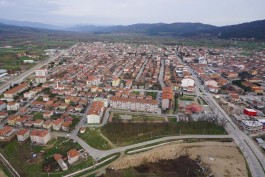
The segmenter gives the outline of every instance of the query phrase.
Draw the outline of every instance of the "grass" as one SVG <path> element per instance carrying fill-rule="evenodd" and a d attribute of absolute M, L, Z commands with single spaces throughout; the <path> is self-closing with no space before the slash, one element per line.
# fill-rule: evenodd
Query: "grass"
<path fill-rule="evenodd" d="M 194 96 L 184 96 L 182 97 L 178 98 L 183 101 L 194 101 Z"/>
<path fill-rule="evenodd" d="M 165 117 L 161 116 L 156 116 L 141 114 L 137 113 L 133 114 L 123 113 L 113 113 L 113 121 L 117 121 L 121 120 L 120 115 L 131 115 L 132 117 L 132 119 L 128 121 L 131 121 L 129 122 L 138 121 L 136 122 L 141 121 L 152 121 L 150 122 L 155 121 L 165 121 Z"/>
<path fill-rule="evenodd" d="M 110 123 L 101 128 L 101 132 L 113 143 L 120 146 L 124 146 L 137 143 L 146 141 L 157 138 L 168 136 L 173 136 L 181 134 L 214 134 L 220 135 L 226 133 L 223 127 L 214 124 L 214 123 L 203 121 L 199 121 L 197 122 L 185 122 L 171 123 L 173 122 L 165 123 L 141 123 L 143 124 L 137 123 L 138 124 L 132 123 Z"/>
<path fill-rule="evenodd" d="M 157 97 L 157 92 L 146 92 L 146 96 L 153 96 L 151 97 L 155 100 Z"/>
<path fill-rule="evenodd" d="M 174 109 L 174 113 L 177 114 L 178 112 L 178 98 L 175 98 Z"/>
<path fill-rule="evenodd" d="M 33 118 L 33 120 L 42 119 L 43 119 L 43 113 L 41 112 L 35 112 Z"/>
<path fill-rule="evenodd" d="M 18 141 L 11 141 L 9 144 L 3 143 L 0 144 L 1 146 L 0 151 L 7 159 L 22 177 L 24 176 L 29 177 L 34 177 L 38 176 L 41 177 L 48 176 L 46 172 L 43 171 L 43 165 L 51 163 L 58 166 L 57 162 L 53 158 L 53 153 L 59 153 L 65 156 L 67 152 L 71 149 L 76 148 L 74 149 L 80 150 L 81 146 L 77 143 L 70 141 L 66 141 L 66 138 L 59 138 L 55 145 L 50 148 L 43 146 L 35 146 L 35 145 L 31 147 L 30 142 L 28 141 L 21 145 L 16 142 Z M 90 156 L 85 162 L 85 160 L 81 160 L 75 164 L 69 167 L 69 170 L 65 172 L 60 171 L 50 172 L 49 175 L 51 177 L 61 177 L 61 176 L 78 170 L 84 168 L 91 166 L 93 164 L 93 160 Z M 32 153 L 37 153 L 41 151 L 44 151 L 43 155 L 39 156 L 40 160 L 30 162 L 32 158 Z"/>
<path fill-rule="evenodd" d="M 87 128 L 85 133 L 81 134 L 80 132 L 78 136 L 82 139 L 88 144 L 92 147 L 98 149 L 103 150 L 107 150 L 112 148 L 111 146 L 102 136 L 99 129 L 97 129 Z"/>

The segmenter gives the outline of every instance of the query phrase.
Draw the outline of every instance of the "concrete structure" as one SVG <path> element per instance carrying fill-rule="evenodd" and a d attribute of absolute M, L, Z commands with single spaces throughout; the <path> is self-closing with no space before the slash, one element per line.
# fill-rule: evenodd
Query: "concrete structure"
<path fill-rule="evenodd" d="M 162 92 L 162 108 L 163 110 L 170 109 L 172 108 L 173 102 L 172 103 L 173 99 L 173 95 L 174 97 L 173 90 L 169 87 L 163 87 Z"/>
<path fill-rule="evenodd" d="M 48 73 L 47 69 L 36 69 L 35 72 L 36 78 L 35 79 L 37 83 L 45 83 L 46 81 L 46 77 Z"/>
<path fill-rule="evenodd" d="M 122 109 L 127 110 L 138 111 L 151 112 L 155 112 L 155 114 L 158 110 L 158 101 L 156 100 L 151 100 L 136 98 L 130 98 L 114 96 L 110 98 L 110 107 L 117 109 Z"/>
<path fill-rule="evenodd" d="M 0 111 L 2 111 L 2 110 L 7 108 L 7 104 L 5 102 L 1 101 L 0 102 Z"/>
<path fill-rule="evenodd" d="M 69 170 L 68 169 L 68 167 L 64 161 L 63 162 L 62 155 L 60 154 L 54 154 L 54 158 L 57 162 L 59 166 L 60 166 L 63 171 Z"/>
<path fill-rule="evenodd" d="M 67 152 L 68 163 L 71 165 L 72 164 L 78 161 L 79 159 L 79 157 L 80 153 L 75 149 L 71 149 L 71 150 Z"/>
<path fill-rule="evenodd" d="M 4 93 L 4 97 L 7 98 L 14 98 L 14 95 L 15 97 L 18 93 L 22 92 L 28 88 L 28 84 L 26 83 L 22 83 L 24 84 L 21 84 L 17 86 L 16 86 L 9 90 Z"/>
<path fill-rule="evenodd" d="M 35 143 L 41 145 L 45 145 L 51 138 L 50 132 L 47 130 L 38 130 L 37 129 L 33 130 L 30 134 L 30 138 L 32 143 Z"/>
<path fill-rule="evenodd" d="M 23 142 L 24 141 L 30 137 L 30 131 L 27 129 L 22 129 L 17 132 L 17 137 L 18 141 Z"/>
<path fill-rule="evenodd" d="M 120 83 L 120 79 L 118 77 L 114 77 L 116 78 L 113 78 L 112 83 L 113 88 L 114 87 L 118 87 Z"/>
<path fill-rule="evenodd" d="M 245 133 L 249 134 L 261 132 L 263 129 L 263 124 L 261 122 L 254 120 L 242 120 L 242 121 L 241 125 Z"/>
<path fill-rule="evenodd" d="M 100 123 L 103 113 L 104 109 L 104 103 L 100 101 L 97 101 L 93 102 L 90 109 L 87 114 L 87 123 L 89 124 L 93 124 L 97 123 L 96 124 Z"/>
<path fill-rule="evenodd" d="M 15 102 L 9 102 L 7 105 L 7 110 L 9 111 L 13 111 L 11 110 L 16 111 L 20 108 L 20 107 L 19 103 Z"/>

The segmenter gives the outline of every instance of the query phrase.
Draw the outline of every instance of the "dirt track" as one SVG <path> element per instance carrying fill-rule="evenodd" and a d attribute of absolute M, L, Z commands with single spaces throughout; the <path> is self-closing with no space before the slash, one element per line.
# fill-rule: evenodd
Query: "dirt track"
<path fill-rule="evenodd" d="M 172 144 L 159 147 L 146 152 L 139 153 L 134 155 L 128 155 L 118 160 L 110 166 L 117 170 L 119 169 L 123 169 L 127 168 L 131 166 L 138 166 L 146 162 L 155 162 L 161 159 L 173 159 L 182 155 L 188 155 L 191 159 L 195 159 L 199 156 L 205 166 L 209 166 L 212 172 L 215 177 L 247 177 L 247 173 L 246 164 L 244 158 L 237 148 L 234 143 L 208 142 L 199 142 L 195 143 L 190 143 Z"/>

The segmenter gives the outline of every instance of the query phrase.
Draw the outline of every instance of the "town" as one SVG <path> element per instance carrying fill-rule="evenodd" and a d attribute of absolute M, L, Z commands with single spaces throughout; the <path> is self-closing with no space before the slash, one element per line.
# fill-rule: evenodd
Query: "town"
<path fill-rule="evenodd" d="M 258 166 L 264 167 L 265 163 L 263 159 L 265 147 L 265 98 L 264 94 L 265 84 L 265 51 L 245 51 L 239 48 L 215 48 L 169 45 L 153 45 L 97 42 L 89 43 L 80 42 L 67 50 L 52 50 L 46 63 L 42 63 L 34 68 L 23 77 L 1 87 L 3 91 L 0 103 L 0 142 L 30 147 L 30 162 L 44 161 L 39 168 L 50 174 L 56 173 L 59 166 L 60 175 L 71 176 L 81 174 L 114 159 L 118 158 L 117 153 L 150 144 L 159 142 L 159 138 L 169 137 L 162 141 L 169 140 L 174 136 L 180 136 L 176 139 L 206 139 L 231 138 L 243 152 L 250 167 L 258 176 L 264 174 Z M 1 79 L 12 80 L 17 78 L 6 73 L 1 75 Z M 167 131 L 161 128 L 170 124 Z M 37 173 L 26 173 L 27 176 L 33 176 Z M 149 128 L 141 128 L 142 124 Z M 136 145 L 143 142 L 147 144 Z M 44 156 L 47 160 L 42 160 Z"/>

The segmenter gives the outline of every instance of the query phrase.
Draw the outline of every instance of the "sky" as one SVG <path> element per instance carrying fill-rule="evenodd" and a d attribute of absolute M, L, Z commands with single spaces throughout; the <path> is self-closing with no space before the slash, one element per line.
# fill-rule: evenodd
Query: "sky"
<path fill-rule="evenodd" d="M 220 26 L 235 24 L 252 21 L 265 19 L 265 0 L 0 0 L 0 18 L 5 19 L 24 21 L 38 22 L 60 26 L 67 25 L 87 24 L 102 25 L 126 25 L 138 23 L 163 23 L 186 22 L 198 22 Z"/>

